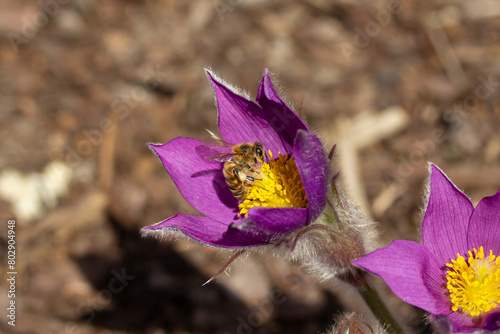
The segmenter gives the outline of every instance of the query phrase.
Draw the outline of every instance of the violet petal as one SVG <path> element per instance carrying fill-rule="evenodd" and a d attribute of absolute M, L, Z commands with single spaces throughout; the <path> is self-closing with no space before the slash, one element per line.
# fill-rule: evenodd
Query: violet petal
<path fill-rule="evenodd" d="M 266 69 L 262 80 L 260 84 L 256 101 L 265 111 L 271 115 L 270 124 L 274 126 L 274 130 L 279 133 L 281 137 L 285 140 L 290 147 L 293 146 L 294 139 L 298 130 L 310 131 L 306 124 L 303 121 L 292 109 L 287 106 L 274 89 L 268 70 Z"/>
<path fill-rule="evenodd" d="M 468 231 L 468 241 L 469 251 L 473 248 L 479 249 L 482 245 L 486 256 L 491 249 L 494 255 L 500 255 L 500 190 L 495 195 L 483 198 L 475 208 L 470 220 Z"/>
<path fill-rule="evenodd" d="M 151 233 L 155 231 L 162 233 L 169 230 L 176 231 L 180 231 L 202 243 L 228 248 L 250 247 L 266 245 L 280 240 L 291 232 L 304 226 L 307 218 L 307 209 L 303 208 L 262 208 L 258 207 L 250 210 L 248 217 L 236 222 L 220 222 L 207 217 L 196 216 L 184 214 L 178 214 L 166 220 L 154 225 L 143 228 L 146 233 Z"/>
<path fill-rule="evenodd" d="M 248 211 L 248 216 L 238 222 L 231 225 L 228 232 L 228 236 L 233 240 L 237 240 L 240 242 L 248 242 L 249 238 L 255 238 L 254 244 L 255 246 L 257 241 L 261 244 L 266 244 L 278 241 L 290 233 L 306 225 L 308 213 L 306 208 L 297 208 L 289 207 L 277 208 L 255 207 Z"/>
<path fill-rule="evenodd" d="M 222 247 L 241 247 L 240 243 L 234 242 L 227 236 L 228 223 L 219 222 L 207 217 L 189 215 L 180 213 L 161 222 L 151 226 L 145 227 L 142 230 L 148 234 L 157 233 L 165 233 L 165 231 L 181 231 L 189 236 L 202 243 Z"/>
<path fill-rule="evenodd" d="M 238 202 L 229 189 L 225 181 L 222 171 L 222 163 L 215 161 L 210 161 L 203 158 L 197 151 L 198 148 L 204 148 L 202 142 L 195 139 L 182 137 L 178 137 L 164 144 L 148 144 L 160 158 L 165 168 L 170 175 L 182 195 L 193 207 L 206 216 L 219 221 L 233 221 L 238 212 Z"/>
<path fill-rule="evenodd" d="M 455 259 L 458 252 L 462 255 L 466 254 L 468 250 L 466 236 L 469 220 L 473 211 L 473 206 L 471 202 L 448 178 L 437 166 L 431 164 L 430 189 L 429 199 L 422 225 L 422 244 L 434 254 L 438 262 L 443 265 L 450 262 L 450 259 Z"/>
<path fill-rule="evenodd" d="M 283 140 L 275 128 L 277 126 L 282 126 L 279 120 L 272 119 L 268 113 L 255 103 L 236 93 L 217 80 L 211 72 L 207 71 L 207 75 L 213 87 L 216 98 L 218 110 L 218 124 L 220 133 L 223 140 L 233 144 L 239 144 L 245 142 L 261 141 L 266 149 L 276 153 L 280 152 L 284 154 L 290 152 L 291 146 Z"/>
<path fill-rule="evenodd" d="M 496 312 L 489 314 L 486 318 L 485 324 L 484 324 L 483 328 L 489 331 L 496 331 L 500 329 L 500 312 Z"/>
<path fill-rule="evenodd" d="M 440 314 L 447 313 L 449 306 L 443 303 L 441 298 L 436 298 L 436 292 L 443 288 L 438 286 L 443 282 L 444 275 L 434 257 L 427 249 L 420 244 L 412 241 L 394 240 L 389 246 L 375 251 L 357 260 L 351 262 L 369 271 L 380 276 L 397 296 L 407 303 L 423 309 L 433 314 Z"/>
<path fill-rule="evenodd" d="M 328 165 L 321 141 L 311 132 L 299 130 L 297 134 L 292 152 L 296 166 L 300 174 L 309 205 L 309 214 L 308 221 L 311 222 L 317 218 L 321 212 L 325 204 L 328 180 Z"/>
<path fill-rule="evenodd" d="M 157 224 L 142 228 L 146 234 L 164 233 L 170 231 L 180 231 L 194 239 L 204 244 L 227 248 L 236 248 L 265 245 L 270 243 L 263 239 L 260 239 L 256 236 L 250 233 L 246 233 L 239 230 L 235 231 L 228 226 L 232 223 L 225 223 L 214 220 L 207 217 L 196 216 L 180 213 Z"/>
<path fill-rule="evenodd" d="M 248 211 L 248 218 L 252 221 L 257 224 L 257 228 L 263 231 L 267 231 L 271 233 L 282 234 L 288 234 L 297 229 L 306 225 L 307 221 L 307 208 L 281 207 L 277 208 L 255 207 Z"/>
<path fill-rule="evenodd" d="M 458 311 L 456 312 L 451 312 L 448 316 L 449 320 L 452 325 L 452 333 L 469 333 L 477 331 L 480 328 L 482 320 L 479 316 L 472 317 L 468 314 Z"/>

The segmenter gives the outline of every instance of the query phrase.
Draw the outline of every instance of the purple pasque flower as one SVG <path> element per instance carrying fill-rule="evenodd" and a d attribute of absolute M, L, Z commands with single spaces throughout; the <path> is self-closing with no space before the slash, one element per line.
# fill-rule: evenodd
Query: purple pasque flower
<path fill-rule="evenodd" d="M 448 319 L 447 326 L 451 325 L 453 332 L 471 332 L 481 330 L 494 331 L 500 329 L 500 250 L 500 191 L 490 197 L 483 198 L 475 208 L 467 196 L 458 189 L 437 166 L 430 165 L 430 194 L 422 225 L 422 244 L 410 241 L 396 240 L 386 247 L 375 251 L 353 262 L 355 264 L 381 277 L 399 298 L 430 313 L 435 320 Z"/>
<path fill-rule="evenodd" d="M 150 233 L 181 231 L 201 243 L 215 246 L 231 248 L 266 245 L 281 240 L 292 232 L 309 224 L 317 218 L 324 207 L 328 175 L 328 166 L 321 142 L 309 129 L 306 124 L 280 99 L 273 86 L 267 69 L 259 87 L 256 103 L 252 101 L 246 96 L 238 93 L 207 70 L 207 76 L 214 90 L 218 109 L 218 123 L 221 140 L 234 144 L 261 142 L 271 158 L 269 164 L 262 163 L 262 170 L 266 175 L 266 184 L 262 180 L 260 187 L 252 186 L 249 196 L 242 202 L 236 199 L 229 189 L 223 174 L 223 163 L 213 159 L 207 159 L 207 152 L 212 151 L 205 142 L 192 138 L 178 137 L 164 144 L 149 144 L 159 157 L 184 198 L 204 216 L 197 216 L 180 213 L 157 224 L 144 228 L 143 231 Z"/>

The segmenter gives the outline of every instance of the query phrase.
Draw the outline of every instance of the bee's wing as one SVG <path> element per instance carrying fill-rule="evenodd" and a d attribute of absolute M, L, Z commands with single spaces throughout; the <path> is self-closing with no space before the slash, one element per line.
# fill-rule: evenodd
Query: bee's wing
<path fill-rule="evenodd" d="M 220 162 L 225 162 L 233 159 L 233 157 L 237 154 L 233 153 L 222 153 L 224 154 L 219 154 L 211 156 L 204 158 L 207 160 L 214 160 Z"/>
<path fill-rule="evenodd" d="M 196 146 L 196 151 L 200 157 L 201 157 L 205 160 L 211 160 L 220 162 L 224 162 L 233 159 L 231 158 L 235 155 L 232 151 L 233 144 L 231 144 L 219 139 L 212 139 L 209 141 L 202 141 L 202 145 Z"/>
<path fill-rule="evenodd" d="M 230 150 L 235 146 L 235 144 L 229 143 L 221 139 L 216 138 L 212 138 L 212 139 L 205 141 L 203 141 L 203 144 L 208 147 L 211 148 L 216 148 Z"/>

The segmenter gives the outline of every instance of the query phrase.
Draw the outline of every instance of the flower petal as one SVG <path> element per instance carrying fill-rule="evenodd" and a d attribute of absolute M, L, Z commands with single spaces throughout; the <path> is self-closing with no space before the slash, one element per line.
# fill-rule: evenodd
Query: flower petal
<path fill-rule="evenodd" d="M 469 333 L 477 331 L 480 327 L 482 321 L 480 317 L 474 317 L 462 312 L 458 311 L 456 312 L 452 312 L 447 316 L 449 320 L 452 325 L 452 333 Z"/>
<path fill-rule="evenodd" d="M 308 221 L 311 222 L 317 218 L 321 212 L 325 204 L 328 180 L 328 165 L 321 141 L 311 132 L 299 130 L 296 137 L 292 151 L 295 163 L 300 174 L 309 205 L 309 214 Z"/>
<path fill-rule="evenodd" d="M 266 69 L 262 80 L 260 84 L 256 101 L 266 112 L 272 115 L 270 123 L 276 125 L 280 124 L 280 126 L 275 126 L 274 129 L 287 143 L 291 147 L 293 144 L 297 131 L 300 130 L 310 131 L 306 124 L 303 121 L 294 111 L 285 104 L 274 89 L 268 70 Z"/>
<path fill-rule="evenodd" d="M 475 208 L 471 218 L 468 230 L 468 242 L 469 250 L 473 248 L 477 249 L 483 245 L 485 254 L 492 250 L 494 255 L 500 255 L 500 190 L 495 195 L 483 198 Z"/>
<path fill-rule="evenodd" d="M 442 265 L 457 257 L 457 253 L 464 255 L 468 251 L 466 233 L 469 221 L 473 211 L 473 206 L 471 202 L 448 178 L 439 168 L 431 164 L 430 189 L 430 193 L 428 203 L 422 225 L 422 244 L 433 253 L 440 264 Z"/>
<path fill-rule="evenodd" d="M 448 313 L 449 308 L 437 294 L 440 290 L 446 289 L 444 275 L 434 257 L 427 249 L 420 244 L 412 241 L 394 240 L 389 246 L 375 251 L 353 262 L 355 264 L 381 277 L 396 295 L 404 301 L 410 304 L 423 309 L 433 314 L 444 314 Z M 444 283 L 444 288 L 439 286 Z"/>
<path fill-rule="evenodd" d="M 285 235 L 306 225 L 307 221 L 307 209 L 303 208 L 285 207 L 277 208 L 255 207 L 248 211 L 248 218 L 256 224 L 258 229 L 264 231 L 278 235 Z"/>
<path fill-rule="evenodd" d="M 490 314 L 486 317 L 486 320 L 484 325 L 483 328 L 488 330 L 489 331 L 496 331 L 500 329 L 500 310 L 499 312 L 495 312 Z"/>
<path fill-rule="evenodd" d="M 207 75 L 213 87 L 216 98 L 218 110 L 218 121 L 219 129 L 222 139 L 230 143 L 237 144 L 248 142 L 261 141 L 266 149 L 276 153 L 280 152 L 284 154 L 290 152 L 292 146 L 282 139 L 276 129 L 283 127 L 282 122 L 274 117 L 255 103 L 242 96 L 237 94 L 221 82 L 217 80 L 211 72 L 207 71 Z"/>
<path fill-rule="evenodd" d="M 203 243 L 223 247 L 238 247 L 239 245 L 232 242 L 226 235 L 228 227 L 227 223 L 219 222 L 207 217 L 189 215 L 180 213 L 161 222 L 154 225 L 142 228 L 145 234 L 153 234 L 179 231 L 179 230 L 191 237 Z"/>
<path fill-rule="evenodd" d="M 229 229 L 228 235 L 231 239 L 240 243 L 246 243 L 247 247 L 272 243 L 280 240 L 292 232 L 307 225 L 308 210 L 305 208 L 292 208 L 294 207 L 278 208 L 255 207 L 248 211 L 248 216 L 239 222 L 232 224 Z"/>
<path fill-rule="evenodd" d="M 208 217 L 220 221 L 233 221 L 237 215 L 238 211 L 238 202 L 232 194 L 226 184 L 222 171 L 222 163 L 215 161 L 210 161 L 205 159 L 198 153 L 199 149 L 205 148 L 201 141 L 195 139 L 182 137 L 178 137 L 164 144 L 148 144 L 160 158 L 165 168 L 172 178 L 183 197 L 196 209 Z"/>

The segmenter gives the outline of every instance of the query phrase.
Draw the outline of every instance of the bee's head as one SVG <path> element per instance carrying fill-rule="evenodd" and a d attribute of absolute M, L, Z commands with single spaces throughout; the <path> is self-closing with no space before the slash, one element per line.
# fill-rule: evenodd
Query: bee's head
<path fill-rule="evenodd" d="M 254 158 L 255 162 L 256 163 L 265 161 L 265 154 L 263 144 L 259 142 L 256 142 L 255 145 L 255 154 L 256 158 Z M 260 161 L 257 161 L 258 160 Z"/>
<path fill-rule="evenodd" d="M 253 150 L 253 146 L 249 143 L 244 143 L 240 145 L 239 144 L 238 151 L 243 155 L 248 155 L 252 154 Z"/>

